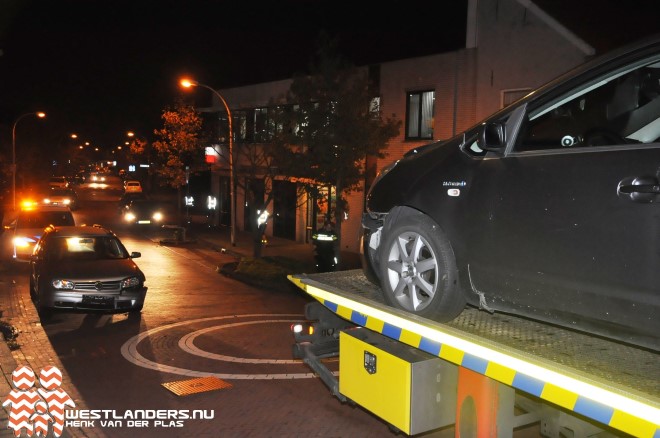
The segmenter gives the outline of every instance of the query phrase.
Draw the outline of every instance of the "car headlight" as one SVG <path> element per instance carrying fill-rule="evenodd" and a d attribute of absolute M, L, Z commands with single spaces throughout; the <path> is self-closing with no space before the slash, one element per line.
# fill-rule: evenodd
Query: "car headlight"
<path fill-rule="evenodd" d="M 161 212 L 157 212 L 153 214 L 153 219 L 156 221 L 161 221 L 163 218 L 163 216 Z"/>
<path fill-rule="evenodd" d="M 27 247 L 36 243 L 36 240 L 33 239 L 28 237 L 22 236 L 18 236 L 13 239 L 14 246 L 18 247 Z"/>
<path fill-rule="evenodd" d="M 70 290 L 74 289 L 74 282 L 68 280 L 58 279 L 54 279 L 52 282 L 53 287 L 56 289 L 61 289 Z"/>
<path fill-rule="evenodd" d="M 64 199 L 63 202 L 65 205 L 69 205 L 71 202 L 71 200 L 69 199 Z"/>
<path fill-rule="evenodd" d="M 52 203 L 50 202 L 52 201 L 48 198 L 45 198 L 43 201 L 43 203 L 48 204 Z"/>
<path fill-rule="evenodd" d="M 140 281 L 138 277 L 131 277 L 122 281 L 121 286 L 122 289 L 134 287 L 139 285 Z"/>
<path fill-rule="evenodd" d="M 136 218 L 136 217 L 133 213 L 129 212 L 127 212 L 124 217 L 126 221 L 130 222 L 135 220 Z"/>

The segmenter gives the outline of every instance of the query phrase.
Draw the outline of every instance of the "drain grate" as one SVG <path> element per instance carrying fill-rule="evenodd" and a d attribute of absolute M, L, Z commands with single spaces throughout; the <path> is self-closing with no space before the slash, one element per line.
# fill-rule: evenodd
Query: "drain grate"
<path fill-rule="evenodd" d="M 202 377 L 204 378 L 199 378 L 163 383 L 162 386 L 179 396 L 184 396 L 204 392 L 229 388 L 233 385 L 215 377 Z"/>

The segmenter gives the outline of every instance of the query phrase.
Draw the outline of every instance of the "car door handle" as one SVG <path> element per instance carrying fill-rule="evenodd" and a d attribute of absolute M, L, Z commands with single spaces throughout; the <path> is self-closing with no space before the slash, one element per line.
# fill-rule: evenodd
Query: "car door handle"
<path fill-rule="evenodd" d="M 644 177 L 638 177 L 626 178 L 620 182 L 617 188 L 617 192 L 619 196 L 624 197 L 634 202 L 651 203 L 655 201 L 660 193 L 660 184 L 656 178 L 651 176 L 646 176 Z"/>
<path fill-rule="evenodd" d="M 646 185 L 629 185 L 621 186 L 618 190 L 622 193 L 637 193 L 656 194 L 660 194 L 660 185 L 644 184 Z"/>

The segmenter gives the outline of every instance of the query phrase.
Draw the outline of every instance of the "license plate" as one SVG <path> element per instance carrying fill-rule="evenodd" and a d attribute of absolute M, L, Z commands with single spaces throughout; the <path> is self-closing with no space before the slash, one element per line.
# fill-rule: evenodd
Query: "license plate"
<path fill-rule="evenodd" d="M 87 295 L 83 295 L 82 300 L 82 304 L 95 305 L 108 305 L 113 303 L 113 297 L 111 296 Z"/>
<path fill-rule="evenodd" d="M 138 224 L 149 224 L 152 222 L 149 220 L 142 220 L 138 221 Z"/>

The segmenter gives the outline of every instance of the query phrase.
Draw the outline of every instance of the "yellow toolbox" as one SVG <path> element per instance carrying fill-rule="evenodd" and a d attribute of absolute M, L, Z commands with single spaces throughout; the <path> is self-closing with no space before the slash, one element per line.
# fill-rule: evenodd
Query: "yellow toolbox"
<path fill-rule="evenodd" d="M 455 423 L 458 366 L 364 328 L 355 328 L 341 332 L 340 337 L 339 374 L 339 392 L 359 405 L 370 411 L 404 433 L 413 435 Z"/>

